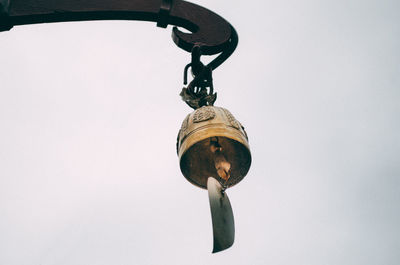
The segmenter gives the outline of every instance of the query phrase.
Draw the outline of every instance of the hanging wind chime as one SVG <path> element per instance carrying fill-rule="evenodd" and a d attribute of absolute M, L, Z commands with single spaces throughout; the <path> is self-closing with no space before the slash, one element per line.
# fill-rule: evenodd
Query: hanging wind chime
<path fill-rule="evenodd" d="M 177 151 L 180 161 L 180 167 L 183 175 L 194 185 L 208 190 L 212 218 L 214 241 L 213 253 L 226 249 L 233 244 L 235 232 L 234 225 L 234 219 L 231 205 L 225 190 L 241 181 L 250 169 L 251 158 L 247 135 L 243 127 L 226 108 L 213 106 L 218 94 L 214 93 L 212 78 L 212 70 L 210 66 L 205 66 L 200 62 L 201 46 L 195 45 L 192 51 L 192 62 L 185 67 L 184 84 L 187 84 L 187 71 L 190 66 L 194 77 L 190 84 L 182 89 L 181 97 L 194 111 L 186 116 L 178 135 L 177 144 Z"/>
<path fill-rule="evenodd" d="M 177 151 L 180 162 L 180 168 L 185 178 L 194 185 L 208 190 L 212 218 L 214 242 L 213 253 L 229 248 L 233 244 L 235 232 L 232 208 L 226 193 L 226 189 L 238 183 L 246 176 L 251 164 L 251 157 L 247 135 L 243 127 L 226 108 L 213 106 L 217 96 L 213 88 L 212 72 L 232 54 L 238 44 L 238 38 L 235 30 L 228 22 L 218 15 L 200 6 L 181 0 L 59 0 L 0 0 L 0 31 L 10 30 L 14 26 L 29 24 L 56 22 L 97 20 L 140 20 L 157 22 L 157 26 L 165 28 L 169 25 L 174 25 L 172 37 L 177 46 L 191 53 L 191 62 L 184 68 L 184 87 L 180 94 L 183 101 L 195 110 L 184 119 L 178 135 L 177 144 Z M 211 63 L 204 65 L 200 59 L 202 55 L 214 55 L 219 54 Z M 191 70 L 193 79 L 187 86 L 187 71 Z M 192 33 L 184 33 L 175 26 L 186 28 Z"/>

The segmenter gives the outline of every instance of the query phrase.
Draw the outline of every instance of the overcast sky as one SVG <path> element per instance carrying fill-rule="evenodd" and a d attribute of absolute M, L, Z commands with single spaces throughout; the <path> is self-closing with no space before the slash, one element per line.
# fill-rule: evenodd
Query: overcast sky
<path fill-rule="evenodd" d="M 226 1 L 196 0 L 199 4 L 221 15 L 235 27 L 239 35 L 239 46 L 230 59 L 214 72 L 214 84 L 219 97 L 215 105 L 227 108 L 246 126 L 254 161 L 248 175 L 240 184 L 228 190 L 235 217 L 236 240 L 231 249 L 212 255 L 212 228 L 207 192 L 192 185 L 180 173 L 175 147 L 176 136 L 183 119 L 191 110 L 180 98 L 183 68 L 190 61 L 190 55 L 176 47 L 170 38 L 171 28 L 157 28 L 155 23 L 119 21 L 83 22 L 19 26 L 0 34 L 0 226 L 0 265 L 96 265 L 155 264 L 344 265 L 398 265 L 400 259 L 400 0 L 272 1 Z"/>

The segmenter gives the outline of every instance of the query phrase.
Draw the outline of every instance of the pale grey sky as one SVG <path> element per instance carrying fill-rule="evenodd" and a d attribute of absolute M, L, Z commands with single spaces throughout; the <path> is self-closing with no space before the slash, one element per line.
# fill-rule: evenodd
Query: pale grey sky
<path fill-rule="evenodd" d="M 117 21 L 48 24 L 16 27 L 9 32 L 0 33 L 0 49 L 2 53 L 0 70 L 0 265 L 220 264 L 281 265 L 397 265 L 400 261 L 400 136 L 400 1 L 219 1 L 195 1 L 226 18 L 239 32 L 239 47 L 230 59 L 213 73 L 218 96 L 216 105 L 228 108 L 245 126 L 250 139 L 253 163 L 248 176 L 238 185 L 228 191 L 235 215 L 236 241 L 231 249 L 212 255 L 212 228 L 207 192 L 192 185 L 181 175 L 175 149 L 176 136 L 183 118 L 192 110 L 180 100 L 183 68 L 190 60 L 190 55 L 176 47 L 170 37 L 170 29 L 156 28 L 156 23 Z"/>

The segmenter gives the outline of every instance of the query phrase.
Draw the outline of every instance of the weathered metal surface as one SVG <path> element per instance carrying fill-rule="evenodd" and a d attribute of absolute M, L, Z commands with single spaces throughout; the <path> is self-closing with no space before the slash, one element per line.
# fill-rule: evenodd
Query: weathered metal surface
<path fill-rule="evenodd" d="M 193 33 L 184 33 L 174 27 L 173 34 L 173 39 L 178 46 L 186 51 L 190 52 L 195 44 L 201 45 L 203 54 L 208 55 L 216 54 L 236 46 L 231 40 L 232 32 L 232 27 L 228 22 L 218 15 L 207 9 L 189 2 L 178 0 L 69 0 L 0 0 L 0 13 L 3 9 L 3 15 L 0 21 L 0 30 L 6 30 L 13 26 L 40 23 L 74 21 L 99 20 L 133 20 L 152 21 L 157 22 L 159 26 L 166 27 L 168 24 L 183 27 Z M 10 1 L 10 8 L 7 9 L 7 2 Z"/>
<path fill-rule="evenodd" d="M 7 14 L 8 12 L 9 4 L 9 0 L 0 0 L 0 14 Z"/>
<path fill-rule="evenodd" d="M 215 178 L 209 177 L 207 182 L 207 186 L 212 219 L 213 233 L 213 253 L 215 253 L 226 249 L 233 245 L 235 236 L 235 232 L 234 219 L 232 208 L 228 197 L 222 186 Z"/>
<path fill-rule="evenodd" d="M 177 150 L 180 161 L 180 167 L 183 174 L 189 182 L 202 188 L 207 188 L 207 177 L 213 177 L 223 182 L 226 187 L 233 186 L 242 180 L 248 172 L 251 162 L 251 156 L 246 133 L 241 125 L 232 115 L 228 110 L 220 107 L 209 106 L 205 106 L 196 110 L 187 116 L 183 123 L 180 131 L 178 135 L 177 146 Z M 225 176 L 220 174 L 221 169 L 228 171 Z M 221 167 L 224 163 L 230 165 L 225 169 Z M 214 150 L 217 145 L 218 153 Z M 221 166 L 217 165 L 222 161 Z"/>

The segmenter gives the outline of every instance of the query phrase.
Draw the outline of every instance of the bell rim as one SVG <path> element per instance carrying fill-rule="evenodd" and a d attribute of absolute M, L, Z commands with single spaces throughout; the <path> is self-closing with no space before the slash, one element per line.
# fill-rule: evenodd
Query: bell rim
<path fill-rule="evenodd" d="M 252 162 L 252 158 L 250 150 L 247 145 L 246 147 L 245 145 L 248 156 L 248 166 L 246 171 L 239 179 L 238 177 L 236 182 L 230 183 L 226 186 L 226 188 L 230 188 L 236 185 L 243 180 L 248 173 L 250 169 Z M 188 182 L 197 187 L 207 190 L 207 186 L 206 185 L 202 185 L 194 180 L 194 179 L 187 177 L 182 170 L 182 164 L 181 166 L 182 160 L 180 156 L 180 163 L 179 163 L 182 174 Z M 229 138 L 230 140 L 235 141 L 239 143 L 242 143 L 231 138 Z M 182 154 L 182 158 L 184 156 L 186 152 Z M 221 137 L 225 137 L 223 136 L 218 136 Z"/>
<path fill-rule="evenodd" d="M 206 185 L 202 185 L 191 178 L 187 177 L 184 173 L 182 169 L 182 165 L 183 157 L 189 150 L 193 146 L 198 143 L 212 137 L 223 137 L 235 142 L 239 143 L 244 146 L 247 153 L 248 161 L 248 166 L 245 174 L 244 174 L 234 182 L 227 185 L 227 187 L 231 187 L 242 181 L 249 171 L 252 160 L 250 149 L 247 138 L 244 134 L 235 127 L 229 126 L 223 123 L 216 123 L 214 124 L 210 124 L 200 127 L 193 131 L 180 141 L 181 143 L 178 149 L 178 153 L 180 169 L 184 177 L 192 184 L 203 189 L 207 189 Z M 215 127 L 213 131 L 209 129 Z"/>

